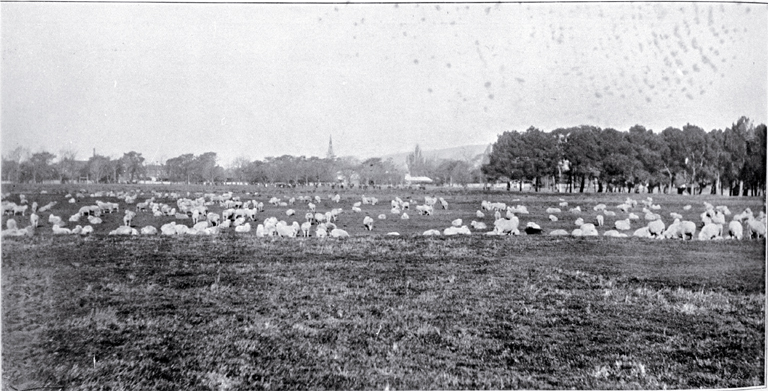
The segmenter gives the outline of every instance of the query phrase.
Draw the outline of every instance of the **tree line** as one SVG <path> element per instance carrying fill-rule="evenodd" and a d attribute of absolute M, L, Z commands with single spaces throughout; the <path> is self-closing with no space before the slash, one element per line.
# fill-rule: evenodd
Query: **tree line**
<path fill-rule="evenodd" d="M 141 153 L 132 150 L 117 158 L 93 154 L 87 161 L 76 160 L 76 152 L 62 151 L 58 157 L 47 151 L 32 153 L 20 146 L 2 159 L 2 179 L 11 182 L 39 182 L 55 180 L 65 183 L 85 180 L 98 183 L 132 182 L 149 179 L 182 183 L 212 183 L 233 182 L 255 184 L 307 185 L 320 183 L 333 184 L 340 183 L 378 186 L 403 184 L 406 172 L 414 176 L 427 176 L 435 185 L 504 182 L 511 189 L 513 184 L 527 182 L 536 191 L 546 187 L 582 192 L 591 187 L 596 191 L 632 191 L 641 187 L 650 192 L 686 191 L 700 193 L 709 186 L 711 194 L 762 195 L 766 191 L 766 126 L 762 124 L 756 126 L 745 116 L 728 128 L 706 132 L 698 126 L 687 124 L 681 129 L 669 127 L 658 133 L 636 124 L 627 132 L 584 125 L 545 132 L 532 126 L 524 132 L 508 131 L 499 135 L 497 140 L 483 155 L 444 160 L 426 158 L 418 145 L 407 157 L 405 168 L 395 164 L 391 159 L 371 158 L 360 160 L 353 157 L 337 158 L 330 153 L 326 158 L 285 155 L 257 160 L 239 157 L 226 168 L 220 166 L 215 151 L 196 155 L 189 153 L 168 159 L 162 164 L 147 164 Z"/>
<path fill-rule="evenodd" d="M 745 195 L 764 195 L 766 183 L 766 124 L 755 125 L 747 117 L 742 117 L 727 129 L 716 129 L 706 132 L 698 126 L 687 124 L 682 129 L 669 127 L 657 134 L 640 125 L 635 125 L 626 132 L 589 126 L 582 126 L 556 129 L 548 133 L 532 127 L 523 132 L 511 131 L 499 135 L 486 164 L 482 165 L 482 172 L 490 181 L 530 181 L 537 191 L 545 184 L 566 186 L 567 190 L 582 192 L 592 183 L 598 191 L 630 191 L 641 185 L 650 192 L 657 191 L 668 193 L 676 190 L 700 194 L 707 186 L 712 194 Z"/>

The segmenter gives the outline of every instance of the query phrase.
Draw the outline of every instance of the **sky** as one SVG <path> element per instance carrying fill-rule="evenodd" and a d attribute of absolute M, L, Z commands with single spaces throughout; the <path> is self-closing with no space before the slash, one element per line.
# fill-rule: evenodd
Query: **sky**
<path fill-rule="evenodd" d="M 743 3 L 488 3 L 322 4 L 14 3 L 0 3 L 0 107 L 0 142 L 3 156 L 21 145 L 33 152 L 75 151 L 82 161 L 96 153 L 117 158 L 131 150 L 141 152 L 148 162 L 158 162 L 187 153 L 216 152 L 223 167 L 239 157 L 258 159 L 286 154 L 324 157 L 332 136 L 335 155 L 365 158 L 412 150 L 417 143 L 424 150 L 493 143 L 501 132 L 536 127 L 547 132 L 560 127 L 591 125 L 625 131 L 637 123 L 658 132 L 670 126 L 698 125 L 706 130 L 727 128 L 742 116 L 766 124 L 768 63 L 768 5 Z"/>

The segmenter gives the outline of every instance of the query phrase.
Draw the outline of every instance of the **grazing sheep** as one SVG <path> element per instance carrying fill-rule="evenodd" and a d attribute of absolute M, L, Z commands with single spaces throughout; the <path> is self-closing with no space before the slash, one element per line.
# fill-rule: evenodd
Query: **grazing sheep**
<path fill-rule="evenodd" d="M 742 223 L 736 220 L 734 220 L 729 223 L 728 228 L 728 238 L 734 238 L 740 241 L 743 237 L 743 228 Z"/>
<path fill-rule="evenodd" d="M 495 221 L 494 226 L 494 231 L 498 234 L 515 235 L 519 234 L 518 228 L 519 224 L 519 220 L 516 216 L 512 219 L 499 219 Z"/>
<path fill-rule="evenodd" d="M 664 232 L 665 226 L 665 224 L 660 220 L 653 220 L 648 224 L 649 232 L 653 237 L 661 238 Z"/>
<path fill-rule="evenodd" d="M 569 234 L 568 232 L 562 229 L 559 229 L 551 231 L 549 235 L 552 236 L 568 236 Z"/>
<path fill-rule="evenodd" d="M 212 226 L 216 226 L 220 224 L 220 215 L 212 212 L 209 212 L 206 217 L 206 219 L 211 225 Z"/>
<path fill-rule="evenodd" d="M 446 200 L 444 198 L 440 197 L 439 200 L 443 209 L 448 209 L 448 204 Z"/>
<path fill-rule="evenodd" d="M 363 225 L 367 230 L 372 231 L 374 220 L 369 216 L 365 216 L 363 220 Z"/>
<path fill-rule="evenodd" d="M 651 213 L 646 213 L 644 217 L 646 221 L 655 221 L 660 219 L 661 218 L 659 214 Z"/>
<path fill-rule="evenodd" d="M 331 198 L 331 200 L 337 203 L 341 202 L 340 201 L 340 196 L 341 195 L 337 194 Z"/>
<path fill-rule="evenodd" d="M 116 229 L 111 231 L 110 231 L 108 235 L 139 235 L 138 231 L 134 229 L 129 226 L 121 226 Z"/>
<path fill-rule="evenodd" d="M 738 214 L 733 216 L 733 220 L 737 220 L 742 222 L 750 217 L 753 217 L 753 213 L 750 208 L 746 208 L 744 211 Z"/>
<path fill-rule="evenodd" d="M 358 206 L 353 206 L 352 209 L 352 211 L 356 213 L 360 213 L 362 212 L 361 208 L 357 207 Z"/>
<path fill-rule="evenodd" d="M 344 230 L 337 228 L 335 229 L 334 229 L 330 232 L 330 236 L 334 238 L 348 238 L 349 236 L 349 234 Z"/>
<path fill-rule="evenodd" d="M 594 211 L 602 211 L 606 209 L 606 205 L 601 203 L 596 205 L 593 208 Z"/>
<path fill-rule="evenodd" d="M 754 237 L 755 239 L 766 238 L 766 223 L 764 219 L 757 219 L 751 216 L 747 220 L 747 235 L 750 239 Z"/>
<path fill-rule="evenodd" d="M 68 202 L 69 203 L 73 204 L 77 202 L 75 198 L 70 198 Z M 68 232 L 66 233 L 70 233 L 72 232 Z M 68 229 L 67 231 L 69 231 Z"/>
<path fill-rule="evenodd" d="M 596 218 L 596 226 L 603 226 L 604 224 L 604 216 L 602 215 L 597 215 Z"/>
<path fill-rule="evenodd" d="M 434 211 L 433 207 L 429 205 L 418 205 L 417 204 L 416 209 L 419 213 L 420 214 L 425 215 L 429 215 L 431 216 Z"/>
<path fill-rule="evenodd" d="M 562 208 L 564 208 L 568 206 L 568 202 L 564 201 L 561 198 L 561 202 L 558 205 Z"/>
<path fill-rule="evenodd" d="M 557 213 L 561 213 L 561 209 L 557 208 L 550 207 L 546 209 L 546 213 L 551 214 Z"/>
<path fill-rule="evenodd" d="M 704 226 L 699 233 L 698 238 L 700 240 L 709 240 L 722 239 L 722 235 L 723 227 L 722 225 L 718 224 L 709 223 Z"/>
<path fill-rule="evenodd" d="M 126 210 L 125 213 L 123 220 L 125 226 L 131 226 L 132 221 L 136 214 L 135 212 L 128 210 Z"/>
<path fill-rule="evenodd" d="M 162 225 L 160 229 L 162 235 L 175 235 L 176 231 L 175 226 L 176 226 L 176 222 L 175 221 Z"/>
<path fill-rule="evenodd" d="M 40 208 L 37 212 L 42 213 L 52 209 L 52 207 L 56 205 L 58 203 L 55 201 L 53 201 Z"/>
<path fill-rule="evenodd" d="M 434 229 L 430 229 L 423 232 L 423 236 L 440 236 L 441 234 L 439 230 Z"/>
<path fill-rule="evenodd" d="M 603 212 L 605 216 L 614 217 L 616 216 L 616 213 L 612 211 L 606 210 Z"/>
<path fill-rule="evenodd" d="M 225 228 L 230 228 L 228 227 L 232 226 L 232 220 L 227 219 L 220 222 L 222 223 L 216 226 L 216 227 Z"/>
<path fill-rule="evenodd" d="M 695 234 L 696 228 L 696 224 L 691 221 L 681 221 L 679 229 L 679 236 L 684 240 L 687 238 L 693 240 Z"/>
<path fill-rule="evenodd" d="M 399 208 L 392 208 L 390 211 L 391 214 L 400 214 L 401 212 Z"/>
<path fill-rule="evenodd" d="M 6 221 L 6 228 L 10 230 L 17 230 L 18 228 L 17 222 L 13 219 L 10 219 Z"/>

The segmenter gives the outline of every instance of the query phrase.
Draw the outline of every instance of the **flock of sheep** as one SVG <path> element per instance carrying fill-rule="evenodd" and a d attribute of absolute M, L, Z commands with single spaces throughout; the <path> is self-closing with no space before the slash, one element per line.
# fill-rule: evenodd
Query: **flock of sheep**
<path fill-rule="evenodd" d="M 303 213 L 304 222 L 288 221 L 274 216 L 266 217 L 259 223 L 259 214 L 264 213 L 264 203 L 255 199 L 243 200 L 230 192 L 221 194 L 198 194 L 193 198 L 188 194 L 152 192 L 151 196 L 138 203 L 141 192 L 96 192 L 89 195 L 82 191 L 64 196 L 64 203 L 92 203 L 79 208 L 76 213 L 68 217 L 56 216 L 53 209 L 57 204 L 56 200 L 40 207 L 37 202 L 30 202 L 24 194 L 19 194 L 19 203 L 7 201 L 11 194 L 3 194 L 2 213 L 13 216 L 7 220 L 3 236 L 33 236 L 42 223 L 41 216 L 48 211 L 47 221 L 55 235 L 87 235 L 94 232 L 93 226 L 104 223 L 104 215 L 120 213 L 120 203 L 104 202 L 98 198 L 117 198 L 126 204 L 122 214 L 121 225 L 109 231 L 109 235 L 214 235 L 226 230 L 244 233 L 255 231 L 256 237 L 349 237 L 349 233 L 336 225 L 338 217 L 345 212 L 340 206 L 322 212 L 317 208 L 324 203 L 320 196 L 300 196 L 283 199 L 274 196 L 266 202 L 277 208 L 284 208 L 285 218 L 296 218 Z M 706 202 L 699 222 L 684 220 L 681 213 L 671 212 L 669 216 L 674 221 L 667 226 L 657 211 L 662 208 L 649 197 L 639 202 L 630 198 L 613 208 L 601 203 L 591 208 L 598 213 L 591 222 L 585 221 L 580 206 L 570 207 L 564 199 L 546 209 L 550 222 L 572 217 L 576 226 L 571 232 L 561 229 L 551 230 L 548 235 L 599 236 L 598 228 L 605 227 L 605 217 L 615 217 L 613 227 L 603 232 L 602 236 L 701 240 L 757 238 L 765 238 L 766 218 L 762 210 L 756 217 L 749 208 L 733 216 L 726 206 L 714 206 Z M 473 217 L 479 220 L 466 225 L 461 218 L 453 220 L 450 226 L 440 229 L 435 228 L 424 231 L 422 235 L 470 235 L 474 232 L 482 232 L 486 235 L 520 235 L 521 231 L 528 235 L 543 234 L 543 230 L 538 223 L 529 220 L 524 227 L 520 227 L 520 217 L 530 213 L 525 205 L 508 206 L 504 203 L 483 201 Z M 410 220 L 409 212 L 429 220 L 439 209 L 448 209 L 448 203 L 444 198 L 425 196 L 422 204 L 415 200 L 396 197 L 390 201 L 390 214 L 380 213 L 374 218 L 362 209 L 377 205 L 379 199 L 363 195 L 360 200 L 352 203 L 351 214 L 360 214 L 361 228 L 373 232 L 378 220 L 397 219 Z M 150 225 L 134 229 L 134 220 L 138 214 L 150 214 L 154 217 L 166 217 L 174 220 L 158 227 Z M 341 195 L 328 195 L 329 204 L 338 206 L 341 202 Z M 29 220 L 29 225 L 21 229 L 16 220 L 17 216 Z M 491 230 L 483 220 L 487 215 L 494 218 Z M 170 205 L 159 200 L 173 200 Z M 688 205 L 682 209 L 687 212 L 692 207 Z M 400 235 L 397 231 L 386 235 Z M 70 222 L 74 227 L 65 227 Z"/>

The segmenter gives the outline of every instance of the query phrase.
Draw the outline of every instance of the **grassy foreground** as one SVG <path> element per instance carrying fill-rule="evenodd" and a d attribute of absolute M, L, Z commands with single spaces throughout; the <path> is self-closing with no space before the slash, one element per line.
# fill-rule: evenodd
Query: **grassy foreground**
<path fill-rule="evenodd" d="M 717 388 L 764 385 L 765 345 L 765 242 L 692 242 L 597 238 L 513 237 L 409 238 L 365 237 L 342 241 L 309 239 L 267 240 L 231 235 L 212 237 L 39 237 L 2 240 L 3 326 L 3 388 L 61 387 L 68 389 L 404 389 L 565 389 Z"/>

